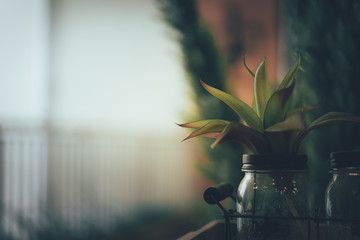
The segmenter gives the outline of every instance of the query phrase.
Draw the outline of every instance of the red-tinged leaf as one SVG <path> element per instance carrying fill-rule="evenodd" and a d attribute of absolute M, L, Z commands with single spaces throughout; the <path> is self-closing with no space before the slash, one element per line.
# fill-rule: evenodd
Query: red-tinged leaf
<path fill-rule="evenodd" d="M 266 139 L 263 134 L 248 127 L 240 123 L 232 122 L 224 129 L 216 140 L 211 146 L 213 148 L 218 144 L 228 141 L 237 141 L 244 146 L 254 153 L 265 153 L 268 148 L 268 144 Z"/>
<path fill-rule="evenodd" d="M 202 127 L 194 131 L 187 137 L 182 141 L 184 141 L 191 138 L 199 136 L 207 136 L 207 134 L 211 133 L 211 134 L 215 133 L 219 133 L 223 131 L 223 130 L 229 123 L 219 120 L 213 120 L 206 124 Z M 215 135 L 211 135 L 212 138 Z"/>
<path fill-rule="evenodd" d="M 360 116 L 359 116 L 352 114 L 340 112 L 331 112 L 327 113 L 315 120 L 308 126 L 308 130 L 313 130 L 313 129 L 325 127 L 345 122 L 360 122 Z"/>
<path fill-rule="evenodd" d="M 182 124 L 177 124 L 178 126 L 186 128 L 200 128 L 209 123 L 209 122 L 216 121 L 222 122 L 226 124 L 230 123 L 229 121 L 218 119 L 209 119 L 205 120 L 195 121 L 191 122 Z"/>
<path fill-rule="evenodd" d="M 307 106 L 305 107 L 299 108 L 291 110 L 287 112 L 287 116 L 286 117 L 290 116 L 289 115 L 294 113 L 295 112 L 301 112 L 305 113 L 313 110 L 316 109 L 317 106 Z"/>
<path fill-rule="evenodd" d="M 307 128 L 298 135 L 295 141 L 292 149 L 292 153 L 296 153 L 298 150 L 303 140 L 309 133 L 312 130 L 326 127 L 346 122 L 355 122 L 360 123 L 360 116 L 355 115 L 347 113 L 337 112 L 329 112 L 320 117 L 312 122 Z"/>
<path fill-rule="evenodd" d="M 229 94 L 217 89 L 210 86 L 201 81 L 201 83 L 206 90 L 211 94 L 222 101 L 226 104 L 236 112 L 240 118 L 244 120 L 248 126 L 260 132 L 263 132 L 263 125 L 261 120 L 255 111 L 249 106 L 244 102 L 237 98 Z"/>
<path fill-rule="evenodd" d="M 271 150 L 271 154 L 290 154 L 292 144 L 296 135 L 299 131 L 303 131 L 306 127 L 306 122 L 305 115 L 304 111 L 311 108 L 303 108 L 297 109 L 292 111 L 288 113 L 285 121 L 276 124 L 266 129 L 264 133 L 268 140 Z"/>
<path fill-rule="evenodd" d="M 285 121 L 274 124 L 276 125 L 271 126 L 264 131 L 266 132 L 274 132 L 293 131 L 303 131 L 306 127 L 306 120 L 304 112 L 300 108 L 299 110 L 290 112 L 287 116 L 285 120 Z"/>
<path fill-rule="evenodd" d="M 286 116 L 286 111 L 288 106 L 289 100 L 293 91 L 295 84 L 295 79 L 289 87 L 278 90 L 273 93 L 266 105 L 264 116 L 264 129 L 266 129 L 276 124 L 276 123 L 284 121 L 284 120 Z"/>
<path fill-rule="evenodd" d="M 216 132 L 214 133 L 208 133 L 200 135 L 198 136 L 210 138 L 216 138 L 214 139 L 218 138 L 221 133 L 222 132 Z"/>

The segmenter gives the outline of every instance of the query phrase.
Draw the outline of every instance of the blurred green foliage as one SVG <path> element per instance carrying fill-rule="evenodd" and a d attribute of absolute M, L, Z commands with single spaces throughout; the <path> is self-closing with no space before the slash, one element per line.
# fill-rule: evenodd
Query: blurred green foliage
<path fill-rule="evenodd" d="M 358 72 L 360 65 L 359 57 L 360 49 L 360 0 L 343 1 L 325 0 L 314 1 L 310 0 L 285 1 L 285 20 L 289 45 L 289 60 L 293 52 L 300 52 L 302 56 L 301 66 L 304 70 L 297 73 L 298 87 L 302 93 L 301 99 L 308 104 L 318 104 L 317 110 L 307 113 L 311 121 L 323 113 L 331 111 L 341 111 L 360 115 L 360 97 L 359 93 L 360 79 Z M 329 178 L 329 153 L 335 151 L 359 149 L 360 145 L 359 131 L 360 125 L 346 123 L 338 126 L 316 131 L 310 134 L 305 142 L 303 151 L 309 156 L 311 173 L 315 188 L 316 198 L 320 207 L 324 205 L 324 192 Z"/>
<path fill-rule="evenodd" d="M 197 1 L 191 0 L 158 0 L 158 5 L 161 10 L 164 20 L 172 29 L 173 36 L 181 48 L 182 52 L 183 64 L 188 75 L 188 79 L 193 91 L 191 96 L 197 108 L 197 112 L 196 116 L 190 114 L 186 119 L 178 119 L 185 122 L 197 120 L 218 118 L 233 121 L 239 120 L 236 115 L 231 109 L 204 90 L 200 83 L 200 79 L 212 86 L 224 91 L 231 92 L 231 89 L 226 89 L 226 84 L 227 58 L 229 61 L 235 57 L 223 56 L 226 54 L 220 52 L 210 28 L 200 19 Z M 208 157 L 209 162 L 205 164 L 198 164 L 200 171 L 209 179 L 216 183 L 226 181 L 232 183 L 235 188 L 238 185 L 242 177 L 241 168 L 241 157 L 244 149 L 238 144 L 234 143 L 229 143 L 219 146 L 214 149 L 210 148 L 211 142 L 215 140 L 202 139 L 201 144 Z M 241 48 L 237 45 L 238 52 Z"/>

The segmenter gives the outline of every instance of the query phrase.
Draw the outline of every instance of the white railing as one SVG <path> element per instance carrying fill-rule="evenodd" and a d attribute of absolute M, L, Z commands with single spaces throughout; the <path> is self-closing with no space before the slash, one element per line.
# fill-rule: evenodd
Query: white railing
<path fill-rule="evenodd" d="M 4 226 L 5 231 L 10 233 L 20 239 L 26 239 L 26 227 L 18 222 L 21 221 L 36 227 L 45 224 L 50 219 L 55 219 L 70 228 L 80 229 L 85 228 L 89 224 L 93 225 L 106 226 L 119 219 L 129 219 L 140 207 L 183 206 L 192 198 L 194 192 L 192 170 L 191 155 L 188 144 L 180 144 L 180 136 L 138 136 L 126 134 L 109 134 L 66 132 L 57 130 L 33 129 L 6 128 L 1 130 L 2 150 L 1 166 L 2 186 L 2 206 Z"/>

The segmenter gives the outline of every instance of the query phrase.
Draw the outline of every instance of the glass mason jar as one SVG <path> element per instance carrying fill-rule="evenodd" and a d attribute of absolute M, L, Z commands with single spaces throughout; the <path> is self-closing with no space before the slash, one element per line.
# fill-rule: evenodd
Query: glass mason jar
<path fill-rule="evenodd" d="M 242 240 L 255 239 L 271 239 L 282 240 L 287 239 L 291 240 L 300 239 L 302 240 L 310 238 L 309 218 L 313 216 L 314 211 L 313 194 L 307 172 L 307 157 L 304 155 L 288 156 L 266 155 L 244 155 L 242 171 L 244 171 L 245 175 L 238 187 L 236 208 L 238 213 L 247 217 L 237 218 L 237 239 Z"/>
<path fill-rule="evenodd" d="M 325 199 L 326 214 L 328 219 L 327 224 L 327 229 L 328 239 L 345 239 L 349 240 L 356 239 L 360 239 L 360 159 L 360 151 L 349 151 L 345 152 L 334 152 L 330 154 L 331 168 L 332 178 L 327 188 Z"/>

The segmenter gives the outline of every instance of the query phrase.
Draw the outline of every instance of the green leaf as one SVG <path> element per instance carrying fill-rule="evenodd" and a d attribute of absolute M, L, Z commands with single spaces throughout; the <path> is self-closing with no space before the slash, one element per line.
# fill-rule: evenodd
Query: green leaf
<path fill-rule="evenodd" d="M 300 63 L 300 56 L 299 56 L 296 61 L 292 68 L 289 71 L 282 81 L 278 88 L 278 90 L 280 90 L 289 87 L 291 85 L 295 78 L 296 73 Z"/>
<path fill-rule="evenodd" d="M 295 84 L 296 81 L 293 81 L 291 85 L 289 87 L 278 90 L 274 92 L 268 101 L 266 105 L 264 116 L 264 129 L 266 129 L 275 124 L 284 120 L 286 116 L 286 112 L 289 101 L 290 98 L 294 88 Z"/>
<path fill-rule="evenodd" d="M 254 77 L 255 77 L 255 75 L 250 69 L 247 65 L 246 62 L 246 58 L 245 60 L 246 56 L 244 56 L 243 61 L 245 67 L 250 74 Z"/>
<path fill-rule="evenodd" d="M 285 121 L 276 124 L 266 129 L 264 133 L 268 140 L 272 154 L 291 154 L 291 147 L 293 146 L 294 140 L 296 136 L 299 131 L 303 131 L 306 127 L 306 123 L 305 112 L 310 111 L 316 107 L 303 107 L 305 108 L 300 108 L 292 110 L 287 113 Z"/>
<path fill-rule="evenodd" d="M 268 144 L 266 139 L 263 134 L 240 123 L 233 122 L 226 126 L 226 127 L 221 133 L 216 140 L 211 146 L 213 148 L 218 144 L 231 140 L 240 142 L 244 147 L 248 148 L 251 152 L 256 153 L 266 153 L 268 149 Z"/>
<path fill-rule="evenodd" d="M 211 94 L 222 101 L 226 104 L 236 112 L 240 118 L 244 120 L 248 126 L 260 132 L 263 132 L 263 125 L 261 120 L 254 110 L 252 108 L 242 101 L 240 99 L 236 98 L 229 94 L 217 89 L 210 86 L 201 81 L 201 83 L 206 90 Z"/>
<path fill-rule="evenodd" d="M 275 125 L 271 126 L 264 131 L 268 132 L 273 132 L 292 131 L 301 131 L 305 130 L 306 126 L 306 120 L 304 112 L 301 110 L 297 110 L 299 111 L 294 111 L 287 115 L 285 121 L 276 123 Z"/>
<path fill-rule="evenodd" d="M 245 67 L 250 74 L 254 77 L 255 77 L 255 75 L 250 69 L 247 65 L 246 62 L 246 56 L 244 56 L 243 61 Z M 252 108 L 256 113 L 257 111 L 257 107 L 255 99 L 255 95 L 252 102 Z"/>
<path fill-rule="evenodd" d="M 315 105 L 313 106 L 308 106 L 300 108 L 298 108 L 291 110 L 287 112 L 287 116 L 285 117 L 287 117 L 292 114 L 296 112 L 301 112 L 305 113 L 313 110 L 318 106 Z"/>
<path fill-rule="evenodd" d="M 182 124 L 177 124 L 178 126 L 186 128 L 200 128 L 209 123 L 210 122 L 216 121 L 225 123 L 226 124 L 230 123 L 229 121 L 218 119 L 209 119 L 205 120 L 195 121 L 191 122 Z"/>
<path fill-rule="evenodd" d="M 360 118 L 359 116 L 347 113 L 337 112 L 329 112 L 320 117 L 312 122 L 307 128 L 298 135 L 295 141 L 293 146 L 292 153 L 296 153 L 298 150 L 303 139 L 308 135 L 310 131 L 321 128 L 330 126 L 341 123 L 348 122 L 355 122 L 360 123 Z"/>
<path fill-rule="evenodd" d="M 257 107 L 255 99 L 255 96 L 253 99 L 252 105 L 252 109 L 256 112 L 257 111 Z"/>
<path fill-rule="evenodd" d="M 308 130 L 312 130 L 315 129 L 329 126 L 345 122 L 360 122 L 360 116 L 359 116 L 352 114 L 340 112 L 331 112 L 327 113 L 315 120 L 308 126 Z"/>
<path fill-rule="evenodd" d="M 230 123 L 225 121 L 219 120 L 214 120 L 209 122 L 202 127 L 194 131 L 187 137 L 182 141 L 184 141 L 191 138 L 199 136 L 202 136 L 206 134 L 213 133 L 219 133 L 223 131 L 225 127 Z M 210 137 L 214 137 L 214 135 L 210 135 Z M 215 135 L 216 137 L 219 135 Z M 209 135 L 206 136 L 209 137 Z"/>
<path fill-rule="evenodd" d="M 266 70 L 266 58 L 259 66 L 256 72 L 255 77 L 254 87 L 255 95 L 255 100 L 256 104 L 257 112 L 261 119 L 263 119 L 264 115 L 265 107 L 267 102 L 270 97 L 269 83 L 268 82 Z"/>

